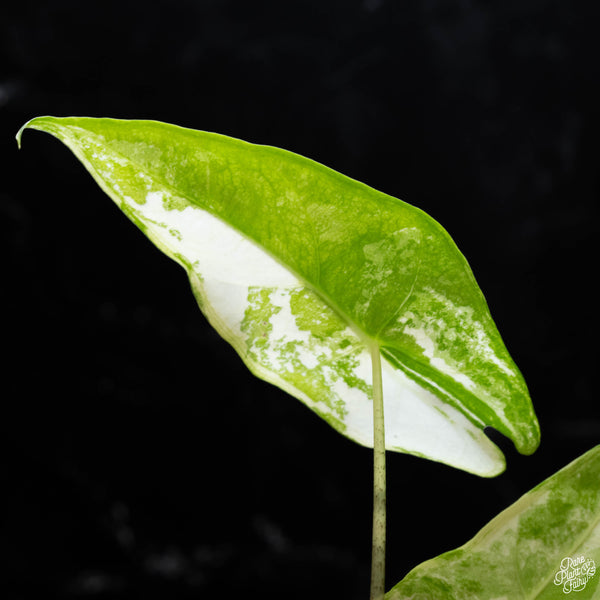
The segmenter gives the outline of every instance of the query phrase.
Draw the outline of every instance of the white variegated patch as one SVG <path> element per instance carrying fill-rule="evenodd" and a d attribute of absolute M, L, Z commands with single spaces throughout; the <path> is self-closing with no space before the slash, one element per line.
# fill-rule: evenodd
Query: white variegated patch
<path fill-rule="evenodd" d="M 252 371 L 263 379 L 275 384 L 299 399 L 347 436 L 361 444 L 373 447 L 373 415 L 371 395 L 372 374 L 369 353 L 361 341 L 348 326 L 341 335 L 353 341 L 351 353 L 346 352 L 345 358 L 352 357 L 353 365 L 349 367 L 349 375 L 363 385 L 350 385 L 338 369 L 335 344 L 299 327 L 291 308 L 291 297 L 305 288 L 302 282 L 255 244 L 206 211 L 189 205 L 182 210 L 165 209 L 168 199 L 164 191 L 149 189 L 143 204 L 121 196 L 121 201 L 144 222 L 148 234 L 158 246 L 189 270 L 194 290 L 204 311 L 219 333 L 233 345 Z M 504 462 L 502 454 L 483 432 L 456 409 L 445 403 L 383 359 L 382 366 L 387 449 L 416 454 L 482 475 L 492 475 L 502 471 Z M 273 312 L 265 325 L 264 352 L 253 351 L 258 341 L 242 330 L 249 306 L 249 296 L 265 289 Z M 293 380 L 297 369 L 304 369 L 304 379 L 312 377 L 318 383 L 319 396 L 309 393 Z M 422 331 L 413 334 L 429 350 Z M 293 352 L 281 350 L 293 346 Z"/>

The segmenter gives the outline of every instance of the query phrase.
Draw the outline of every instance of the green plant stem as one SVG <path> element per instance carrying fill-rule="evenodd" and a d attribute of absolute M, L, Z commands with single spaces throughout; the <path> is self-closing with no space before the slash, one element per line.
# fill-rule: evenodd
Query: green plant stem
<path fill-rule="evenodd" d="M 372 550 L 371 589 L 370 600 L 383 600 L 385 593 L 385 556 L 386 534 L 386 474 L 385 441 L 383 395 L 380 352 L 378 343 L 371 343 L 370 348 L 373 378 L 373 424 L 374 448 L 373 499 L 373 527 Z"/>

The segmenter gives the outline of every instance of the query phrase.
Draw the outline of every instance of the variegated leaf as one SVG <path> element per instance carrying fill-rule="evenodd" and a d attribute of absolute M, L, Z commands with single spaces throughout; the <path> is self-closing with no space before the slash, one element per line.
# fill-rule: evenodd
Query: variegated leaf
<path fill-rule="evenodd" d="M 71 149 L 121 210 L 162 250 L 186 269 L 199 305 L 215 329 L 233 346 L 253 373 L 297 397 L 341 433 L 369 447 L 373 440 L 369 343 L 376 340 L 382 355 L 387 449 L 416 454 L 488 477 L 504 469 L 504 456 L 482 431 L 490 425 L 512 439 L 521 453 L 533 453 L 539 442 L 539 430 L 525 384 L 504 346 L 468 264 L 442 227 L 420 210 L 314 162 L 287 151 L 157 122 L 104 119 L 39 117 L 22 127 L 41 130 L 56 136 Z"/>
<path fill-rule="evenodd" d="M 596 446 L 533 489 L 487 524 L 474 538 L 461 547 L 441 555 L 416 567 L 386 595 L 386 600 L 560 600 L 566 597 L 581 600 L 592 600 L 600 598 L 600 446 Z"/>

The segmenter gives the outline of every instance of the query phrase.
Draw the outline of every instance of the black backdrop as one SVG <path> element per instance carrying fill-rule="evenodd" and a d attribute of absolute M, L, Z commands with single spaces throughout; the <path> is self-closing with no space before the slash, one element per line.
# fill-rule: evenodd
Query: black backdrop
<path fill-rule="evenodd" d="M 469 260 L 508 347 L 527 380 L 542 426 L 542 445 L 533 457 L 520 457 L 505 440 L 498 440 L 508 457 L 508 472 L 490 481 L 409 456 L 389 455 L 388 588 L 419 562 L 464 543 L 494 515 L 548 475 L 600 441 L 600 415 L 594 382 L 597 378 L 597 252 L 599 95 L 596 2 L 433 0 L 288 0 L 284 2 L 231 0 L 82 2 L 55 0 L 50 3 L 13 2 L 0 8 L 0 111 L 3 338 L 1 424 L 0 597 L 5 598 L 175 599 L 256 594 L 263 598 L 367 598 L 370 560 L 371 453 L 335 433 L 296 400 L 253 378 L 198 311 L 182 270 L 152 247 L 99 190 L 66 148 L 49 136 L 27 131 L 19 153 L 13 136 L 25 120 L 40 114 L 151 118 L 286 148 L 310 157 L 424 209 L 445 226 Z"/>

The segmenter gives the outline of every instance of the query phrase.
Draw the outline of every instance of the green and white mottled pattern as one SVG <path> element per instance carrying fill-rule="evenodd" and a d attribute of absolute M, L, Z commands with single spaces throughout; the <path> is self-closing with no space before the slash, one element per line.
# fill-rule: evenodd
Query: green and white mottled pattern
<path fill-rule="evenodd" d="M 600 598 L 600 446 L 597 446 L 536 487 L 486 525 L 473 539 L 460 548 L 441 555 L 416 567 L 386 595 L 386 600 L 562 600 L 566 597 L 578 600 L 592 600 Z"/>
<path fill-rule="evenodd" d="M 525 383 L 504 346 L 467 263 L 446 232 L 424 212 L 300 156 L 282 150 L 156 122 L 103 119 L 39 117 L 23 127 L 37 129 L 53 134 L 71 149 L 122 211 L 163 251 L 186 269 L 199 305 L 217 331 L 231 343 L 253 373 L 297 397 L 341 433 L 366 446 L 373 445 L 371 376 L 369 345 L 375 340 L 381 348 L 387 448 L 437 460 L 486 477 L 504 470 L 504 456 L 482 431 L 489 424 L 512 439 L 521 453 L 533 453 L 539 442 L 539 429 Z"/>

